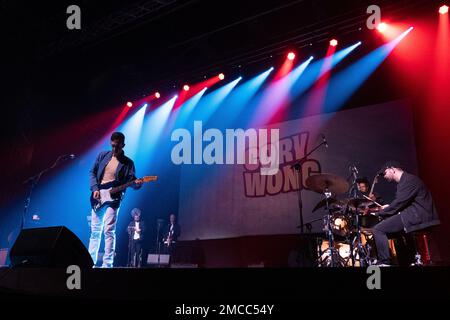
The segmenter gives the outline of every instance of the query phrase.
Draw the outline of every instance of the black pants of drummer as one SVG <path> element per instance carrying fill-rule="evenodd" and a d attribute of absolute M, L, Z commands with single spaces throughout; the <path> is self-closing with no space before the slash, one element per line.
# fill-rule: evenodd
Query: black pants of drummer
<path fill-rule="evenodd" d="M 372 229 L 375 240 L 378 255 L 378 259 L 380 263 L 390 264 L 390 253 L 388 239 L 387 234 L 392 233 L 396 233 L 404 230 L 404 226 L 402 222 L 400 214 L 397 214 L 393 216 L 386 219 L 374 226 L 374 228 Z"/>

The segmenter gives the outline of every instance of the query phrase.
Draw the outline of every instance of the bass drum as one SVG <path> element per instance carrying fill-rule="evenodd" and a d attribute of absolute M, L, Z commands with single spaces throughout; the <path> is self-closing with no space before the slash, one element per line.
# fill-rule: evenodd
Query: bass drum
<path fill-rule="evenodd" d="M 340 236 L 345 238 L 346 237 L 350 236 L 351 228 L 351 221 L 346 215 L 340 214 L 334 214 L 331 218 L 330 223 L 333 234 Z"/>

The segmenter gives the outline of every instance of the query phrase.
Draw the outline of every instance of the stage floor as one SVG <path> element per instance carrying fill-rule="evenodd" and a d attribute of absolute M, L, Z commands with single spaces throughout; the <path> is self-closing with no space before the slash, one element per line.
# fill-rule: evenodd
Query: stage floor
<path fill-rule="evenodd" d="M 143 300 L 175 303 L 191 301 L 239 301 L 243 300 L 262 301 L 292 301 L 328 297 L 336 300 L 352 298 L 357 300 L 370 298 L 405 299 L 450 299 L 450 267 L 386 267 L 380 268 L 379 279 L 380 289 L 369 289 L 367 285 L 368 279 L 373 275 L 365 268 L 262 268 L 228 269 L 150 268 L 144 269 L 124 268 L 102 269 L 81 269 L 79 281 L 81 289 L 69 289 L 67 283 L 73 279 L 66 269 L 54 268 L 0 268 L 0 294 L 1 298 L 80 299 L 88 299 Z"/>

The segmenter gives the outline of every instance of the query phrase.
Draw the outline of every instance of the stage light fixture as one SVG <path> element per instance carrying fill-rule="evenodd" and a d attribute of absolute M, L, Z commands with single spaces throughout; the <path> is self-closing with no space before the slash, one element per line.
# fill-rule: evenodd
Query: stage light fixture
<path fill-rule="evenodd" d="M 449 7 L 446 5 L 444 5 L 439 8 L 439 13 L 443 15 L 448 13 Z"/>
<path fill-rule="evenodd" d="M 387 28 L 387 24 L 383 22 L 382 21 L 379 25 L 378 23 L 377 30 L 381 33 L 385 32 Z"/>
<path fill-rule="evenodd" d="M 333 40 L 330 40 L 330 46 L 336 47 L 338 43 L 339 42 L 335 39 L 331 39 Z"/>

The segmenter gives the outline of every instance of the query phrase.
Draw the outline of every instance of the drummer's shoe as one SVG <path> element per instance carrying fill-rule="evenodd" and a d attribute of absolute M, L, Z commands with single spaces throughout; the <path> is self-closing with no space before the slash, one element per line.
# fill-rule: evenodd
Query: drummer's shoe
<path fill-rule="evenodd" d="M 391 267 L 394 266 L 386 263 L 381 262 L 377 262 L 375 265 L 379 267 Z"/>
<path fill-rule="evenodd" d="M 386 262 L 378 261 L 377 259 L 373 259 L 371 265 L 374 265 L 380 267 L 391 267 L 395 265 L 389 264 L 389 263 L 385 261 Z"/>

